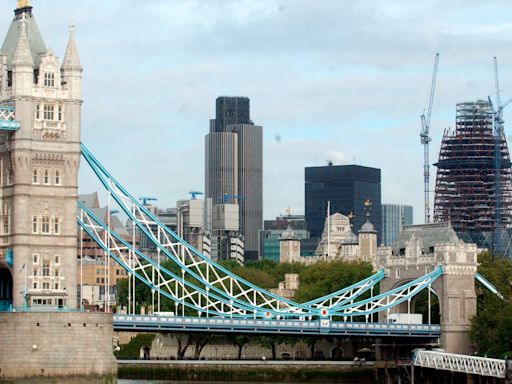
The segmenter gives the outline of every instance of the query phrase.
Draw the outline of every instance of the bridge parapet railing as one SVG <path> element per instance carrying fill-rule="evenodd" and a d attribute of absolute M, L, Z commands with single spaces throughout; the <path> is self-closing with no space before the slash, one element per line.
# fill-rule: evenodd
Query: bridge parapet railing
<path fill-rule="evenodd" d="M 0 120 L 11 121 L 15 120 L 15 109 L 12 105 L 0 104 Z"/>
<path fill-rule="evenodd" d="M 443 370 L 448 370 L 454 372 L 459 372 L 476 375 L 500 378 L 504 378 L 506 369 L 505 360 L 496 359 L 464 355 L 433 351 L 420 350 L 416 352 L 413 358 L 413 364 L 420 367 Z"/>
<path fill-rule="evenodd" d="M 19 129 L 19 123 L 16 119 L 15 110 L 14 106 L 7 104 L 0 104 L 0 129 L 9 130 L 14 130 Z"/>

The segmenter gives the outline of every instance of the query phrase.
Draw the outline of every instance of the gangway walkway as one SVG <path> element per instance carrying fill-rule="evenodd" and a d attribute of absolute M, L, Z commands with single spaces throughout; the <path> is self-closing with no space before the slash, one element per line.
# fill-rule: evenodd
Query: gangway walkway
<path fill-rule="evenodd" d="M 426 368 L 456 372 L 460 372 L 468 374 L 499 378 L 505 378 L 505 360 L 486 358 L 475 356 L 463 355 L 434 351 L 421 350 L 416 352 L 413 358 L 413 365 Z"/>
<path fill-rule="evenodd" d="M 248 333 L 302 335 L 322 335 L 345 336 L 402 337 L 439 338 L 441 331 L 439 325 L 417 324 L 401 324 L 379 323 L 353 322 L 331 321 L 327 319 L 307 320 L 291 320 L 281 319 L 277 320 L 251 319 L 234 319 L 219 317 L 202 317 L 160 316 L 153 315 L 114 315 L 113 321 L 114 331 L 153 332 L 163 331 L 180 332 Z"/>

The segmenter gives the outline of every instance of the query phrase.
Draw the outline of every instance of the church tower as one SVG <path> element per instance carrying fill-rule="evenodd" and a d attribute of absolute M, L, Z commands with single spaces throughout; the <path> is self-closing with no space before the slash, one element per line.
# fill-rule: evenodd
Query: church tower
<path fill-rule="evenodd" d="M 76 204 L 78 188 L 78 173 L 80 158 L 81 84 L 82 71 L 74 36 L 74 26 L 70 26 L 69 40 L 62 65 L 51 49 L 47 49 L 38 28 L 28 0 L 18 0 L 13 20 L 0 50 L 0 104 L 8 104 L 15 108 L 16 118 L 20 123 L 20 128 L 14 132 L 0 131 L 0 259 L 12 254 L 13 307 L 77 308 L 77 246 Z"/>

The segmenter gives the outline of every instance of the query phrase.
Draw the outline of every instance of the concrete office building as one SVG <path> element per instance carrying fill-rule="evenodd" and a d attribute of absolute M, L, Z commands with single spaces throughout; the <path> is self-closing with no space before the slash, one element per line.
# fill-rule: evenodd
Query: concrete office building
<path fill-rule="evenodd" d="M 340 213 L 347 216 L 351 213 L 355 216 L 353 222 L 354 228 L 361 228 L 366 220 L 366 216 L 364 204 L 365 200 L 369 199 L 372 205 L 371 214 L 372 222 L 380 237 L 381 229 L 381 173 L 380 169 L 354 165 L 334 166 L 331 162 L 328 166 L 310 167 L 305 168 L 305 219 L 312 238 L 320 238 L 328 212 L 328 203 L 330 202 L 329 214 Z"/>
<path fill-rule="evenodd" d="M 190 244 L 196 249 L 207 257 L 211 257 L 211 242 L 209 234 L 206 233 L 204 229 L 204 215 L 205 211 L 204 206 L 204 201 L 200 199 L 192 198 L 193 199 L 179 200 L 176 207 L 177 215 L 177 226 L 176 233 Z"/>
<path fill-rule="evenodd" d="M 230 203 L 239 205 L 239 230 L 243 237 L 245 247 L 244 260 L 254 260 L 258 258 L 258 232 L 263 226 L 262 157 L 262 127 L 254 125 L 250 119 L 249 99 L 244 97 L 219 97 L 216 102 L 216 119 L 210 121 L 210 133 L 206 135 L 205 146 L 205 182 L 206 198 L 211 198 L 213 205 Z"/>
<path fill-rule="evenodd" d="M 385 246 L 392 246 L 402 228 L 406 225 L 408 226 L 413 224 L 413 207 L 409 205 L 389 204 L 382 204 L 382 224 L 381 243 Z"/>

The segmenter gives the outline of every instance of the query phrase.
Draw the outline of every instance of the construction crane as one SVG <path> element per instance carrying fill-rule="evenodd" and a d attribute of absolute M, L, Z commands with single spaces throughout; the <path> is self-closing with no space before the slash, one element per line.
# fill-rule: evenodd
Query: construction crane
<path fill-rule="evenodd" d="M 143 202 L 143 206 L 147 206 L 149 201 L 156 201 L 157 199 L 158 198 L 150 197 L 142 196 L 144 197 L 140 197 L 139 200 L 141 200 Z"/>
<path fill-rule="evenodd" d="M 204 193 L 199 191 L 190 191 L 189 193 L 191 196 L 192 200 L 194 200 L 200 195 L 204 195 Z"/>
<path fill-rule="evenodd" d="M 429 150 L 429 144 L 431 140 L 429 135 L 431 116 L 435 91 L 439 58 L 439 53 L 436 53 L 431 86 L 428 101 L 428 108 L 425 115 L 425 108 L 421 117 L 421 121 L 422 129 L 420 135 L 421 143 L 424 147 L 424 176 L 425 220 L 426 224 L 430 223 L 430 193 Z"/>
<path fill-rule="evenodd" d="M 494 106 L 489 96 L 489 102 L 492 108 L 494 117 L 494 143 L 495 177 L 495 195 L 496 199 L 495 204 L 495 228 L 493 248 L 495 252 L 501 250 L 502 217 L 502 204 L 501 177 L 502 169 L 501 146 L 501 138 L 504 137 L 504 130 L 503 109 L 512 102 L 512 99 L 507 100 L 504 104 L 501 103 L 500 89 L 499 85 L 498 66 L 497 58 L 494 56 L 494 71 L 496 99 L 495 100 L 496 105 Z"/>
<path fill-rule="evenodd" d="M 225 193 L 223 196 L 223 203 L 226 204 L 229 199 L 241 199 L 242 197 L 241 195 L 237 195 L 229 194 Z"/>

